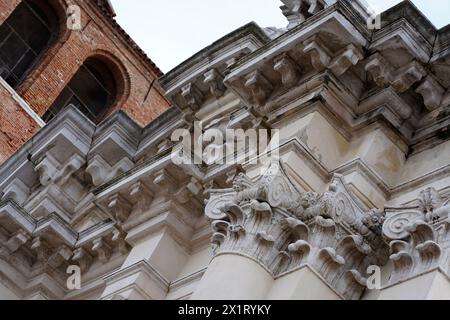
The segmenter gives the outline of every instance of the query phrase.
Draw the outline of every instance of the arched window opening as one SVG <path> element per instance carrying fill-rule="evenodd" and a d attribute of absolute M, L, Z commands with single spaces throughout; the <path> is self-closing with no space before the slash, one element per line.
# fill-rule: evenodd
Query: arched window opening
<path fill-rule="evenodd" d="M 52 119 L 64 108 L 69 105 L 74 105 L 94 123 L 99 123 L 106 115 L 115 102 L 117 97 L 117 84 L 114 75 L 106 63 L 97 58 L 88 58 L 80 68 L 60 94 L 51 107 L 46 113 L 43 118 L 44 122 L 48 122 Z"/>
<path fill-rule="evenodd" d="M 0 76 L 12 87 L 16 89 L 22 82 L 30 71 L 57 37 L 59 32 L 59 26 L 57 14 L 49 4 L 43 0 L 23 0 L 15 9 L 3 24 L 0 25 Z"/>

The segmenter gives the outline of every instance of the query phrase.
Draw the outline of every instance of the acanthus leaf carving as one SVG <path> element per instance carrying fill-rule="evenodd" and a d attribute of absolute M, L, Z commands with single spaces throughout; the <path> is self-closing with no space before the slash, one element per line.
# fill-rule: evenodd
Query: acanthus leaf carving
<path fill-rule="evenodd" d="M 206 207 L 206 216 L 212 220 L 213 235 L 212 241 L 215 254 L 234 252 L 243 253 L 256 259 L 275 275 L 306 264 L 311 266 L 326 279 L 329 284 L 339 289 L 342 294 L 351 299 L 360 297 L 366 287 L 358 284 L 370 263 L 379 259 L 375 251 L 385 250 L 387 255 L 388 248 L 379 235 L 380 221 L 372 221 L 373 232 L 363 222 L 365 212 L 360 209 L 344 185 L 340 176 L 336 176 L 325 193 L 321 195 L 313 193 L 300 192 L 289 179 L 282 163 L 274 162 L 263 176 L 255 180 L 249 179 L 244 173 L 236 176 L 232 189 L 210 190 L 211 195 Z M 346 288 L 353 287 L 357 288 L 350 294 Z M 345 276 L 348 272 L 352 272 L 352 277 Z"/>
<path fill-rule="evenodd" d="M 442 265 L 444 270 L 446 269 L 445 265 L 446 255 L 450 247 L 448 240 L 450 236 L 448 225 L 450 210 L 450 205 L 444 201 L 438 191 L 433 188 L 427 188 L 420 193 L 416 201 L 417 205 L 413 207 L 408 207 L 386 208 L 388 216 L 383 226 L 383 236 L 390 241 L 391 254 L 390 259 L 394 265 L 394 271 L 389 281 L 390 284 L 395 284 L 415 275 L 429 271 Z"/>

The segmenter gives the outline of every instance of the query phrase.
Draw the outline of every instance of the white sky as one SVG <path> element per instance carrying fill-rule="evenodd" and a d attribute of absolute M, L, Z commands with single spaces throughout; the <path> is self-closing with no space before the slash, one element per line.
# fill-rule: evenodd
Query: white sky
<path fill-rule="evenodd" d="M 111 0 L 117 13 L 117 20 L 137 43 L 163 71 L 167 72 L 191 56 L 216 40 L 239 27 L 251 21 L 255 21 L 262 27 L 274 26 L 283 28 L 288 24 L 279 7 L 282 3 L 277 0 L 140 0 Z M 438 28 L 442 27 L 450 23 L 450 0 L 414 0 L 414 2 Z M 380 12 L 402 1 L 400 0 L 366 0 L 375 9 Z"/>

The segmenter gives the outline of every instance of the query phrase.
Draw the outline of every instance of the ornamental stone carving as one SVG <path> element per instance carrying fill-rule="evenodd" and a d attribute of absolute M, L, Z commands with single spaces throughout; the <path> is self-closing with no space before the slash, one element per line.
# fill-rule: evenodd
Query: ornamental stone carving
<path fill-rule="evenodd" d="M 355 202 L 339 176 L 335 176 L 327 191 L 321 195 L 309 192 L 305 193 L 299 192 L 286 175 L 282 163 L 273 163 L 267 172 L 258 181 L 253 181 L 243 174 L 237 175 L 232 189 L 222 190 L 210 190 L 211 197 L 206 206 L 206 216 L 212 220 L 213 235 L 212 242 L 216 255 L 233 252 L 245 255 L 256 261 L 276 277 L 291 270 L 307 265 L 315 270 L 336 290 L 349 299 L 359 299 L 366 286 L 365 276 L 367 267 L 372 264 L 379 264 L 387 261 L 387 247 L 380 237 L 382 218 L 379 213 L 370 215 L 368 220 L 364 218 L 365 214 Z"/>
<path fill-rule="evenodd" d="M 303 43 L 304 47 L 303 51 L 310 56 L 312 65 L 315 70 L 318 71 L 328 68 L 332 71 L 334 75 L 339 76 L 343 75 L 351 67 L 358 64 L 364 57 L 362 51 L 353 44 L 348 45 L 337 53 L 333 55 L 327 47 L 319 37 L 318 35 L 314 35 Z"/>
<path fill-rule="evenodd" d="M 281 56 L 277 57 L 274 61 L 274 70 L 280 73 L 282 77 L 282 83 L 285 87 L 290 88 L 296 85 L 300 78 L 300 72 L 299 68 L 293 60 L 286 54 L 282 54 Z"/>
<path fill-rule="evenodd" d="M 215 97 L 216 98 L 220 98 L 225 93 L 226 89 L 226 88 L 223 83 L 224 78 L 223 77 L 216 69 L 212 69 L 210 70 L 204 74 L 204 83 L 209 86 L 210 91 L 211 95 Z"/>
<path fill-rule="evenodd" d="M 185 104 L 189 108 L 194 112 L 198 110 L 202 104 L 204 100 L 204 97 L 201 91 L 192 83 L 189 83 L 182 87 L 181 91 L 181 95 L 184 99 Z"/>
<path fill-rule="evenodd" d="M 444 201 L 439 194 L 434 188 L 428 188 L 420 193 L 417 201 L 417 205 L 412 207 L 386 208 L 388 216 L 383 226 L 383 236 L 390 241 L 391 260 L 394 266 L 394 271 L 389 280 L 389 284 L 394 284 L 412 277 L 434 269 L 439 268 L 448 274 L 448 255 L 450 247 L 450 200 Z"/>
<path fill-rule="evenodd" d="M 263 107 L 267 101 L 273 90 L 273 86 L 270 82 L 260 71 L 257 70 L 247 75 L 246 79 L 245 86 L 251 90 L 252 96 L 252 102 L 259 108 Z"/>
<path fill-rule="evenodd" d="M 425 77 L 427 73 L 423 66 L 416 61 L 415 60 L 399 68 L 394 68 L 380 53 L 376 53 L 368 58 L 366 64 L 365 69 L 374 82 L 380 87 L 391 86 L 399 93 L 403 93 L 409 89 L 416 83 L 420 81 Z"/>
<path fill-rule="evenodd" d="M 440 84 L 437 80 L 436 81 L 432 75 L 428 75 L 423 82 L 416 90 L 417 93 L 421 94 L 424 99 L 424 103 L 428 110 L 432 111 L 440 107 L 442 101 L 443 101 L 445 90 Z"/>
<path fill-rule="evenodd" d="M 290 29 L 303 22 L 308 18 L 315 14 L 324 8 L 324 3 L 320 0 L 282 0 L 283 4 L 284 4 L 281 8 L 284 16 L 285 15 L 289 22 L 288 28 Z"/>

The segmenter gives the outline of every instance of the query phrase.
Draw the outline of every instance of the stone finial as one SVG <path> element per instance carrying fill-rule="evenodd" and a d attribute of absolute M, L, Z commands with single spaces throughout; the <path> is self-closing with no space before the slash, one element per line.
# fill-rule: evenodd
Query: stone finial
<path fill-rule="evenodd" d="M 281 0 L 284 5 L 280 7 L 284 16 L 289 20 L 288 29 L 290 29 L 301 23 L 321 10 L 325 8 L 324 2 L 320 0 Z"/>

